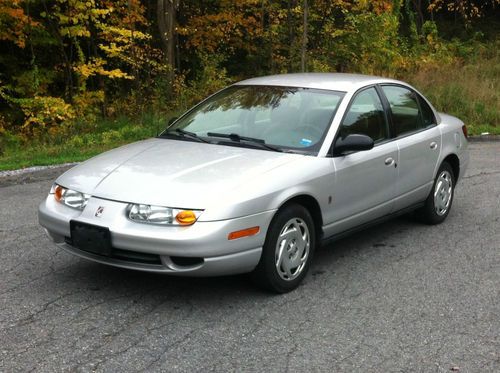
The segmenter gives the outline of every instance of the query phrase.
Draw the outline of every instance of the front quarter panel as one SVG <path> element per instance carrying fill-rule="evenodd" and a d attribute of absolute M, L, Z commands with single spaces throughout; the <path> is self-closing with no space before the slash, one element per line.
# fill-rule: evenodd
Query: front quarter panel
<path fill-rule="evenodd" d="M 328 202 L 328 196 L 333 188 L 333 167 L 331 159 L 311 156 L 299 156 L 296 161 L 283 165 L 264 174 L 260 177 L 244 184 L 224 195 L 221 194 L 220 199 L 211 204 L 200 217 L 199 221 L 208 221 L 221 220 L 256 214 L 264 211 L 275 210 L 292 198 L 299 195 L 307 195 L 316 199 L 320 206 Z"/>

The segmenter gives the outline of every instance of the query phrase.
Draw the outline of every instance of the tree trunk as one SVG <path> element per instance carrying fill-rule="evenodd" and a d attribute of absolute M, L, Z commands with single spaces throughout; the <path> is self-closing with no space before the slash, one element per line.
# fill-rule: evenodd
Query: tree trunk
<path fill-rule="evenodd" d="M 417 19 L 416 24 L 418 36 L 422 34 L 422 26 L 424 22 L 424 16 L 422 8 L 422 1 L 420 0 L 413 0 L 413 2 L 414 8 L 417 14 Z"/>
<path fill-rule="evenodd" d="M 175 53 L 176 49 L 175 40 L 175 33 L 176 13 L 179 6 L 180 0 L 157 0 L 157 18 L 160 37 L 165 58 L 165 62 L 168 66 L 169 69 L 167 77 L 170 85 L 172 84 L 174 76 L 175 64 Z"/>
<path fill-rule="evenodd" d="M 308 0 L 304 0 L 303 3 L 303 34 L 301 52 L 301 71 L 304 72 L 306 71 L 306 63 L 307 65 L 306 56 L 307 52 L 308 36 Z"/>
<path fill-rule="evenodd" d="M 288 0 L 287 5 L 287 13 L 288 35 L 288 73 L 294 72 L 294 67 L 296 55 L 294 51 L 296 47 L 295 42 L 295 23 L 294 16 L 291 9 L 295 8 L 296 4 L 295 0 Z"/>
<path fill-rule="evenodd" d="M 64 65 L 65 85 L 65 90 L 64 97 L 68 102 L 73 103 L 73 69 L 72 60 L 68 56 L 65 50 L 64 42 L 59 32 L 58 26 L 52 22 L 49 17 L 49 30 L 53 37 L 57 40 L 60 53 Z M 50 14 L 45 0 L 42 0 L 42 2 L 44 9 L 47 14 Z"/>

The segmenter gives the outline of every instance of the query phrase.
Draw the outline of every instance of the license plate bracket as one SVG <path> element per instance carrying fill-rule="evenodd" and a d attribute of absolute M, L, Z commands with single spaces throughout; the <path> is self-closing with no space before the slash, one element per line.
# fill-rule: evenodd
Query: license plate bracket
<path fill-rule="evenodd" d="M 111 240 L 111 235 L 108 228 L 75 221 L 71 221 L 70 225 L 72 246 L 78 249 L 98 255 L 111 256 L 112 251 Z"/>

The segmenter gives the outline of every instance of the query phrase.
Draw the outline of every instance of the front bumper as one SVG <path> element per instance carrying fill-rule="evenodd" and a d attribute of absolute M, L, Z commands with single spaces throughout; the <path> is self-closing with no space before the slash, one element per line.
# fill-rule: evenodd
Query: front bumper
<path fill-rule="evenodd" d="M 207 222 L 198 222 L 188 227 L 174 226 L 158 226 L 133 222 L 126 217 L 127 203 L 118 202 L 91 197 L 83 211 L 76 210 L 56 202 L 51 194 L 39 206 L 39 222 L 45 229 L 54 242 L 63 249 L 86 259 L 114 266 L 151 272 L 157 272 L 178 275 L 201 276 L 213 276 L 251 272 L 259 262 L 267 230 L 275 211 L 271 210 L 258 214 L 226 220 Z M 111 235 L 111 244 L 114 250 L 128 255 L 104 256 L 81 250 L 71 246 L 70 220 L 109 228 Z M 234 240 L 228 240 L 228 233 L 244 229 L 259 225 L 260 231 L 257 235 Z M 133 259 L 142 256 L 157 257 L 157 261 Z M 99 217 L 95 216 L 98 208 L 103 208 L 103 213 Z"/>

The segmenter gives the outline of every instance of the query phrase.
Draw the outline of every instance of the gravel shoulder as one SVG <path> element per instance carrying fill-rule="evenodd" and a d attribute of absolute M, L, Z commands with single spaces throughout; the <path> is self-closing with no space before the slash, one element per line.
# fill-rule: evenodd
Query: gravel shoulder
<path fill-rule="evenodd" d="M 67 170 L 79 163 L 67 163 L 63 164 L 50 166 L 38 166 L 15 170 L 0 171 L 0 187 L 3 187 L 11 185 L 24 184 L 40 181 L 54 179 Z"/>

